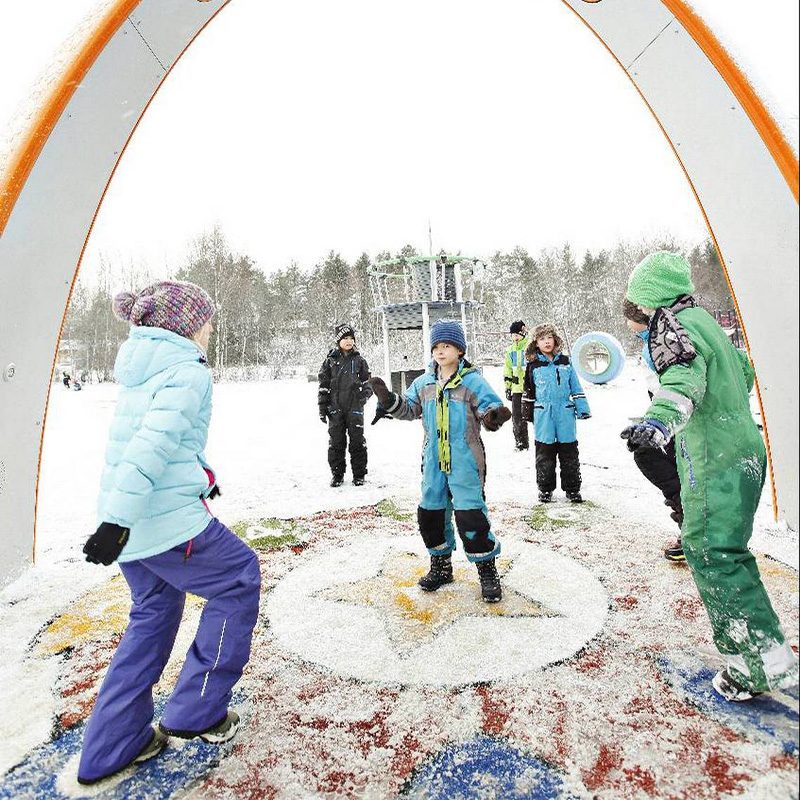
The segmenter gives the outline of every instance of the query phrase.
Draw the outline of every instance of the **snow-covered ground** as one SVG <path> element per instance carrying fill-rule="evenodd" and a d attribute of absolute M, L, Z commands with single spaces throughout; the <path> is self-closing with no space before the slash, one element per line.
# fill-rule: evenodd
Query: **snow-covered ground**
<path fill-rule="evenodd" d="M 4 657 L 0 665 L 0 775 L 50 736 L 57 701 L 55 688 L 63 665 L 55 658 L 30 658 L 31 644 L 47 625 L 89 590 L 100 590 L 117 570 L 85 564 L 80 549 L 95 525 L 94 508 L 104 448 L 117 390 L 113 385 L 89 386 L 79 393 L 54 386 L 51 394 L 40 485 L 36 564 L 0 594 L 0 625 L 4 640 Z M 391 497 L 403 508 L 413 509 L 418 497 L 421 424 L 386 420 L 368 429 L 369 473 L 366 486 L 330 489 L 326 457 L 327 431 L 316 415 L 316 384 L 297 380 L 249 384 L 216 385 L 208 457 L 217 472 L 223 495 L 214 502 L 214 513 L 228 525 L 267 518 L 306 518 L 329 510 L 347 535 L 361 532 L 357 510 Z M 636 552 L 650 558 L 646 569 L 661 568 L 660 549 L 677 535 L 658 492 L 639 474 L 618 433 L 632 416 L 640 415 L 648 403 L 643 371 L 631 361 L 621 377 L 608 386 L 585 386 L 594 416 L 578 424 L 585 498 L 596 503 L 587 533 L 571 538 L 573 544 L 585 535 L 603 542 L 600 561 L 608 561 L 610 571 L 638 556 L 614 548 L 615 537 L 630 542 L 631 531 L 641 535 Z M 533 452 L 515 453 L 509 424 L 498 433 L 484 435 L 488 460 L 487 501 L 500 509 L 495 531 L 503 538 L 503 519 L 507 519 L 510 545 L 515 508 L 531 510 L 536 496 Z M 797 534 L 772 520 L 769 492 L 764 492 L 751 547 L 798 570 Z M 500 394 L 503 384 L 499 369 L 489 368 L 485 374 Z M 325 537 L 314 542 L 315 552 L 325 555 Z M 797 630 L 788 630 L 791 642 L 797 644 Z M 413 524 L 397 524 L 411 534 Z M 797 592 L 791 598 L 796 619 Z M 367 420 L 375 407 L 372 401 L 367 409 Z"/>

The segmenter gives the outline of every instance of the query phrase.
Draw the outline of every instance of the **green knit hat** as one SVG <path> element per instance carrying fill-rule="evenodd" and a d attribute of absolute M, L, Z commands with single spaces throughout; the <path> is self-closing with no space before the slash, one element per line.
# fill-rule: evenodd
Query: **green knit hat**
<path fill-rule="evenodd" d="M 626 296 L 631 302 L 644 307 L 653 309 L 670 305 L 680 296 L 692 293 L 695 288 L 691 279 L 691 271 L 688 262 L 680 255 L 666 251 L 659 251 L 648 255 L 636 266 L 629 278 Z"/>

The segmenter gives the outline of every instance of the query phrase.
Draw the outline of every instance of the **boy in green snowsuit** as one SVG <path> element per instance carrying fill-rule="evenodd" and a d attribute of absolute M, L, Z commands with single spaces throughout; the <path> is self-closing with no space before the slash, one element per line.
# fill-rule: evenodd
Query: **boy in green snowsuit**
<path fill-rule="evenodd" d="M 754 370 L 746 354 L 736 349 L 714 319 L 695 303 L 689 265 L 681 255 L 658 251 L 646 257 L 630 275 L 626 297 L 651 317 L 648 346 L 661 385 L 641 423 L 629 426 L 620 435 L 638 445 L 662 447 L 675 437 L 684 517 L 682 539 L 686 557 L 711 622 L 715 644 L 728 662 L 712 681 L 716 691 L 728 700 L 746 700 L 762 692 L 798 684 L 797 660 L 785 637 L 761 580 L 756 561 L 747 547 L 765 477 L 766 449 L 751 414 L 748 396 L 754 380 Z"/>
<path fill-rule="evenodd" d="M 513 342 L 505 351 L 503 375 L 504 379 L 506 399 L 512 403 L 512 416 L 513 432 L 517 451 L 528 450 L 529 446 L 528 427 L 528 421 L 523 413 L 522 393 L 526 366 L 525 352 L 528 345 L 527 330 L 524 321 L 519 320 L 512 323 L 510 327 L 510 334 Z"/>

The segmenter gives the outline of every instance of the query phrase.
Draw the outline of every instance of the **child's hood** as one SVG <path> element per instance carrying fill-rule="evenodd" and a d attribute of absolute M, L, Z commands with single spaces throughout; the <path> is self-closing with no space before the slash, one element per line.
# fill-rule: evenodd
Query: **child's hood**
<path fill-rule="evenodd" d="M 121 345 L 115 362 L 114 375 L 117 381 L 124 386 L 135 386 L 143 383 L 158 373 L 182 363 L 204 361 L 204 355 L 199 346 L 189 339 L 166 329 L 154 327 L 132 327 L 129 338 Z"/>

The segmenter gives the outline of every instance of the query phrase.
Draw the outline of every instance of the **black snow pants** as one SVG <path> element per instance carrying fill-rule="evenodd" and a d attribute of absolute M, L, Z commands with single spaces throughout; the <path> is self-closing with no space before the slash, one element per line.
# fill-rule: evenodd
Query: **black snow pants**
<path fill-rule="evenodd" d="M 672 499 L 680 494 L 680 481 L 676 461 L 674 438 L 662 450 L 657 448 L 639 446 L 633 452 L 634 461 L 644 477 L 661 491 L 666 499 Z"/>
<path fill-rule="evenodd" d="M 363 479 L 367 472 L 367 450 L 364 432 L 364 415 L 361 409 L 346 410 L 336 409 L 330 409 L 328 419 L 329 437 L 328 460 L 332 474 L 340 477 L 344 476 L 346 469 L 346 458 L 345 453 L 348 437 L 351 468 L 353 479 Z"/>
<path fill-rule="evenodd" d="M 553 443 L 545 443 L 535 440 L 535 456 L 537 484 L 539 491 L 552 492 L 556 487 L 556 459 L 560 465 L 560 477 L 561 489 L 566 492 L 576 492 L 580 490 L 581 480 L 578 445 L 577 441 L 566 443 L 559 442 Z"/>
<path fill-rule="evenodd" d="M 529 448 L 528 421 L 523 414 L 523 408 L 522 393 L 512 393 L 512 424 L 516 447 L 521 450 Z"/>

